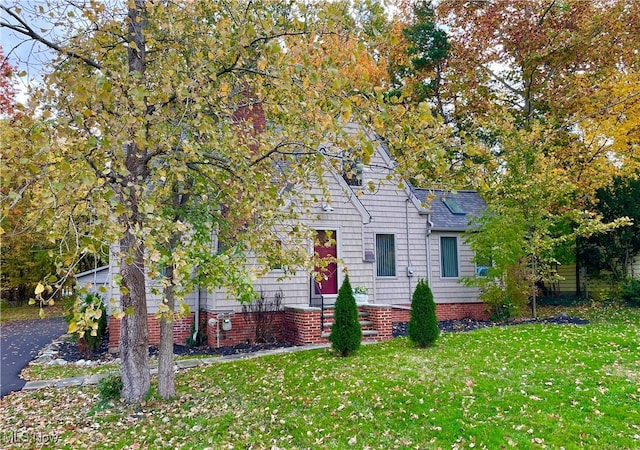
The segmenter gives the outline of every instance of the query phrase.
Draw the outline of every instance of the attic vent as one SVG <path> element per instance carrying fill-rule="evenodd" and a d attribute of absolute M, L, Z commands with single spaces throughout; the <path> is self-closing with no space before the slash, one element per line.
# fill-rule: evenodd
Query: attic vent
<path fill-rule="evenodd" d="M 452 197 L 447 197 L 442 200 L 444 204 L 445 204 L 452 214 L 457 215 L 465 215 L 466 213 L 458 203 L 456 199 Z"/>

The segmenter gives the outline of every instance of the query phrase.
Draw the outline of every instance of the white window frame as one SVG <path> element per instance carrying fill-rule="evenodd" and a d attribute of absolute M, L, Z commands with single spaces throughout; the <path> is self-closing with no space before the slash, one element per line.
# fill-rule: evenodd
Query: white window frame
<path fill-rule="evenodd" d="M 461 271 L 460 262 L 460 241 L 459 236 L 455 235 L 443 235 L 439 237 L 439 254 L 440 274 L 440 278 L 444 279 L 449 280 L 459 279 Z M 457 276 L 444 276 L 443 252 L 442 247 L 442 238 L 451 238 L 455 239 L 456 245 L 456 256 Z"/>
<path fill-rule="evenodd" d="M 398 264 L 397 251 L 397 239 L 395 233 L 387 233 L 381 232 L 379 233 L 375 233 L 374 240 L 376 256 L 376 278 L 383 279 L 397 278 L 398 269 L 397 271 Z M 393 236 L 393 256 L 394 260 L 393 275 L 379 275 L 379 268 L 378 264 L 380 260 L 378 252 L 378 236 Z"/>

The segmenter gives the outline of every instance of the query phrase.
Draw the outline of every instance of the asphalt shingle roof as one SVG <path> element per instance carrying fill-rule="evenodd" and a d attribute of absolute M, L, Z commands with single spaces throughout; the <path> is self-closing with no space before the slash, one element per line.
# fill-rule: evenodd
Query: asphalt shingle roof
<path fill-rule="evenodd" d="M 433 230 L 440 231 L 465 231 L 468 227 L 469 222 L 475 217 L 480 217 L 486 208 L 486 204 L 476 191 L 468 191 L 462 190 L 453 192 L 441 190 L 431 189 L 413 188 L 413 191 L 419 201 L 425 204 L 431 215 L 430 219 L 433 224 Z M 448 199 L 453 199 L 465 214 L 455 214 L 444 202 Z"/>

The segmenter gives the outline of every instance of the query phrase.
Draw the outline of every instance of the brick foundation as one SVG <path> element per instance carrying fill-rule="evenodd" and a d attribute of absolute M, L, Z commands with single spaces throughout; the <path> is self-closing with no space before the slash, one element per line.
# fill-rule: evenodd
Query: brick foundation
<path fill-rule="evenodd" d="M 439 320 L 451 320 L 467 318 L 478 320 L 487 320 L 489 316 L 484 303 L 445 303 L 445 304 L 436 304 L 436 315 Z"/>
<path fill-rule="evenodd" d="M 453 320 L 467 318 L 478 320 L 485 320 L 489 319 L 489 315 L 486 309 L 486 305 L 483 303 L 443 303 L 441 304 L 436 304 L 436 316 L 438 320 Z M 396 307 L 393 311 L 393 322 L 408 322 L 410 317 L 410 305 L 402 305 L 402 309 Z"/>
<path fill-rule="evenodd" d="M 180 344 L 185 344 L 187 338 L 191 333 L 191 326 L 194 320 L 194 314 L 174 320 L 174 342 Z M 117 351 L 119 347 L 121 320 L 111 316 L 109 318 L 109 351 Z M 149 332 L 149 345 L 158 345 L 160 341 L 160 323 L 154 315 L 147 315 L 147 324 Z"/>
<path fill-rule="evenodd" d="M 255 313 L 247 313 L 247 317 L 242 313 L 220 313 L 215 312 L 206 312 L 206 332 L 208 345 L 213 348 L 248 343 L 253 343 L 255 340 L 255 323 L 254 319 Z M 284 312 L 281 311 L 276 313 L 272 325 L 273 341 L 281 341 L 286 340 L 283 331 L 283 322 Z M 230 320 L 231 329 L 227 331 L 223 330 L 223 321 Z M 214 322 L 219 320 L 219 325 Z M 210 325 L 211 318 L 213 321 Z"/>
<path fill-rule="evenodd" d="M 321 320 L 321 312 L 320 308 L 310 307 L 285 307 L 283 327 L 284 333 L 284 338 L 293 345 L 306 345 L 324 343 L 328 343 L 327 339 L 322 337 Z"/>
<path fill-rule="evenodd" d="M 330 332 L 330 327 L 322 328 L 321 309 L 314 307 L 287 307 L 284 312 L 284 336 L 287 341 L 295 345 L 325 344 L 329 342 L 327 338 L 322 336 Z M 367 320 L 373 323 L 365 328 L 377 331 L 377 335 L 371 336 L 363 336 L 363 341 L 375 341 L 379 342 L 389 340 L 393 338 L 393 331 L 392 327 L 393 319 L 393 308 L 389 305 L 372 305 L 362 305 L 358 307 L 359 310 L 368 314 Z M 333 314 L 333 309 L 326 309 L 324 314 L 329 315 Z M 332 322 L 332 317 L 325 317 L 325 324 Z"/>
<path fill-rule="evenodd" d="M 322 336 L 323 332 L 321 325 L 321 309 L 313 307 L 285 307 L 283 311 L 276 313 L 272 326 L 273 340 L 289 342 L 294 345 L 306 345 L 328 343 L 327 338 Z M 205 321 L 208 346 L 213 348 L 255 342 L 255 326 L 253 318 L 246 319 L 243 313 L 222 313 L 212 311 L 201 313 L 200 318 Z M 358 306 L 361 311 L 368 313 L 368 320 L 373 323 L 368 328 L 377 331 L 377 336 L 367 337 L 363 340 L 384 341 L 392 339 L 393 335 L 392 323 L 397 322 L 408 322 L 410 317 L 410 305 L 403 305 L 399 307 L 372 304 Z M 436 315 L 439 320 L 449 320 L 467 318 L 485 320 L 489 317 L 484 303 L 449 303 L 436 305 Z M 189 334 L 195 316 L 191 315 L 175 321 L 174 326 L 174 343 L 184 344 Z M 119 341 L 120 321 L 110 316 L 109 325 L 109 350 L 117 350 Z M 160 337 L 160 324 L 154 315 L 148 315 L 148 322 L 150 345 L 158 345 Z M 224 331 L 222 323 L 225 319 L 230 321 L 231 329 Z M 324 314 L 331 314 L 333 310 L 327 309 Z M 328 333 L 331 328 L 325 327 L 324 332 Z M 326 318 L 326 323 L 331 322 L 331 318 Z"/>
<path fill-rule="evenodd" d="M 376 330 L 378 334 L 369 338 L 369 340 L 374 340 L 380 342 L 392 339 L 393 337 L 393 329 L 392 325 L 394 316 L 392 307 L 388 305 L 364 305 L 359 307 L 360 310 L 368 313 L 368 320 L 372 322 L 371 329 Z"/>

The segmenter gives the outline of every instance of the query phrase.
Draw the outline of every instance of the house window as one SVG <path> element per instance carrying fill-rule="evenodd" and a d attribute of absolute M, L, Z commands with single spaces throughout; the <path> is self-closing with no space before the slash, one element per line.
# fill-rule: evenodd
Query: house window
<path fill-rule="evenodd" d="M 342 175 L 347 184 L 351 186 L 363 186 L 363 165 L 360 159 L 358 158 L 354 160 L 346 158 L 343 158 L 342 163 Z"/>
<path fill-rule="evenodd" d="M 476 276 L 479 277 L 487 277 L 489 273 L 489 270 L 490 266 L 488 265 L 476 265 Z"/>
<path fill-rule="evenodd" d="M 391 234 L 376 234 L 376 255 L 377 277 L 391 277 L 396 276 L 395 245 L 395 236 Z"/>
<path fill-rule="evenodd" d="M 441 263 L 441 277 L 446 278 L 457 278 L 459 275 L 458 260 L 457 241 L 457 237 L 440 237 Z"/>
<path fill-rule="evenodd" d="M 476 268 L 476 277 L 487 277 L 489 274 L 489 269 L 491 268 L 492 264 L 491 260 L 488 258 L 479 257 L 477 254 L 475 258 Z"/>

